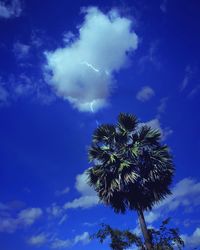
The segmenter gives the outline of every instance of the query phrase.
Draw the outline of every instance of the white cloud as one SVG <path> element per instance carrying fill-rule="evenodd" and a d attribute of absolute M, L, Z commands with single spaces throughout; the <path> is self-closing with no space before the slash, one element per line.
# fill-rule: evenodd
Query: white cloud
<path fill-rule="evenodd" d="M 186 65 L 185 71 L 185 75 L 181 84 L 180 91 L 182 91 L 188 86 L 189 82 L 191 79 L 194 73 L 194 69 L 189 65 L 187 67 Z"/>
<path fill-rule="evenodd" d="M 56 190 L 55 195 L 57 196 L 61 196 L 67 194 L 70 190 L 70 188 L 68 187 L 63 188 L 65 189 L 60 190 Z"/>
<path fill-rule="evenodd" d="M 63 207 L 56 204 L 57 203 L 52 203 L 54 204 L 51 204 L 51 206 L 47 207 L 46 211 L 48 215 L 48 219 L 52 220 L 57 219 L 58 219 L 57 222 L 58 225 L 62 225 L 66 220 L 69 217 L 64 213 L 66 212 L 63 208 Z"/>
<path fill-rule="evenodd" d="M 183 235 L 181 235 L 181 237 L 184 241 L 186 248 L 187 250 L 188 248 L 188 250 L 192 248 L 199 247 L 200 245 L 200 227 L 198 227 L 190 236 L 185 234 Z"/>
<path fill-rule="evenodd" d="M 155 207 L 150 213 L 147 213 L 147 218 L 150 218 L 151 222 L 155 221 L 156 220 L 161 217 L 164 213 L 166 217 L 170 211 L 178 210 L 176 209 L 182 208 L 182 211 L 192 211 L 195 207 L 199 207 L 200 205 L 200 182 L 198 182 L 193 179 L 189 178 L 185 178 L 178 182 L 172 189 L 172 195 L 168 196 L 167 198 L 157 205 Z"/>
<path fill-rule="evenodd" d="M 66 214 L 62 216 L 58 223 L 58 225 L 61 225 L 67 220 L 68 216 Z"/>
<path fill-rule="evenodd" d="M 83 225 L 84 226 L 88 227 L 92 227 L 97 226 L 98 223 L 97 222 L 93 223 L 88 222 L 84 222 Z"/>
<path fill-rule="evenodd" d="M 162 128 L 161 125 L 160 120 L 158 118 L 154 118 L 156 119 L 153 119 L 149 121 L 145 122 L 147 123 L 142 123 L 143 126 L 144 124 L 151 127 L 152 128 L 156 130 L 159 130 L 161 134 L 161 138 L 162 140 L 166 140 L 168 136 L 172 134 L 173 132 L 173 130 L 168 127 L 166 127 Z"/>
<path fill-rule="evenodd" d="M 118 71 L 125 66 L 129 57 L 127 53 L 133 51 L 137 48 L 138 38 L 131 28 L 132 24 L 131 20 L 120 16 L 117 11 L 111 11 L 106 15 L 96 8 L 89 8 L 85 10 L 85 18 L 83 23 L 79 29 L 79 37 L 75 40 L 67 44 L 63 48 L 59 48 L 54 51 L 45 53 L 47 61 L 46 70 L 50 72 L 50 78 L 49 82 L 54 88 L 58 95 L 67 100 L 76 108 L 80 111 L 85 111 L 94 112 L 106 105 L 112 86 L 114 83 L 114 77 L 113 73 Z M 66 39 L 70 39 L 68 35 Z"/>
<path fill-rule="evenodd" d="M 90 237 L 88 232 L 83 232 L 82 234 L 74 236 L 74 238 L 70 239 L 61 239 L 54 236 L 56 235 L 52 234 L 47 234 L 43 232 L 41 233 L 33 236 L 28 239 L 27 242 L 28 244 L 33 246 L 40 247 L 45 244 L 46 245 L 52 249 L 64 249 L 69 248 L 78 244 L 86 245 L 87 244 L 90 242 Z"/>
<path fill-rule="evenodd" d="M 0 107 L 2 103 L 3 104 L 9 104 L 15 102 L 19 99 L 26 98 L 28 97 L 30 102 L 38 102 L 45 105 L 48 105 L 54 101 L 56 97 L 52 92 L 49 87 L 41 78 L 37 78 L 37 80 L 35 76 L 27 76 L 27 75 L 23 73 L 16 77 L 13 75 L 11 75 L 2 81 L 0 77 Z M 4 82 L 8 83 L 7 84 L 7 88 L 4 87 Z"/>
<path fill-rule="evenodd" d="M 27 58 L 27 57 L 29 54 L 30 50 L 30 46 L 26 44 L 24 44 L 18 41 L 18 42 L 15 43 L 13 47 L 13 51 L 16 57 L 16 58 L 20 60 L 21 59 Z"/>
<path fill-rule="evenodd" d="M 76 245 L 79 244 L 85 245 L 89 243 L 90 241 L 89 233 L 87 232 L 85 232 L 80 235 L 76 235 L 73 239 L 68 239 L 62 240 L 57 238 L 53 240 L 51 240 L 50 248 L 51 247 L 53 249 L 62 249 L 71 247 Z"/>
<path fill-rule="evenodd" d="M 22 9 L 21 4 L 19 0 L 12 0 L 11 4 L 10 5 L 6 5 L 5 2 L 1 1 L 0 2 L 0 18 L 4 18 L 6 19 L 14 17 L 19 17 L 21 15 Z"/>
<path fill-rule="evenodd" d="M 28 208 L 23 210 L 18 214 L 18 218 L 17 219 L 19 223 L 25 226 L 32 225 L 42 214 L 43 213 L 41 209 L 39 208 Z"/>
<path fill-rule="evenodd" d="M 40 246 L 46 243 L 47 242 L 47 238 L 46 234 L 42 233 L 34 236 L 33 236 L 29 239 L 28 240 L 28 244 L 35 246 Z"/>
<path fill-rule="evenodd" d="M 158 213 L 156 213 L 152 211 L 148 212 L 145 214 L 145 219 L 147 223 L 151 223 L 158 219 L 160 216 L 160 214 Z"/>
<path fill-rule="evenodd" d="M 98 204 L 99 203 L 99 199 L 97 196 L 96 192 L 88 185 L 87 180 L 87 176 L 85 171 L 83 174 L 77 175 L 76 179 L 76 183 L 75 186 L 77 190 L 81 195 L 81 197 L 77 198 L 70 202 L 65 203 L 64 207 L 65 209 L 74 208 L 89 208 L 94 206 Z"/>
<path fill-rule="evenodd" d="M 159 120 L 155 118 L 156 119 L 153 119 L 145 123 L 146 125 L 151 127 L 152 128 L 156 130 L 158 130 L 162 133 L 160 134 L 163 134 L 163 129 L 161 128 L 160 121 Z"/>
<path fill-rule="evenodd" d="M 72 201 L 71 202 L 67 202 L 64 206 L 65 209 L 74 208 L 89 208 L 94 206 L 97 205 L 99 200 L 97 196 L 82 196 L 82 197 L 75 199 Z"/>
<path fill-rule="evenodd" d="M 83 173 L 76 176 L 76 181 L 75 185 L 76 189 L 83 195 L 86 196 L 92 196 L 96 195 L 96 193 L 93 188 L 89 186 L 88 181 L 88 177 L 86 173 L 87 172 L 83 172 Z"/>
<path fill-rule="evenodd" d="M 67 248 L 71 246 L 71 241 L 67 239 L 68 240 L 55 239 L 51 244 L 51 248 L 54 249 L 60 249 Z"/>
<path fill-rule="evenodd" d="M 0 232 L 5 232 L 12 233 L 16 231 L 17 229 L 26 227 L 32 225 L 43 213 L 41 209 L 39 208 L 29 208 L 22 210 L 15 216 L 11 214 L 10 208 L 6 206 L 2 207 L 2 205 L 1 204 L 0 223 Z"/>
<path fill-rule="evenodd" d="M 84 244 L 84 245 L 89 243 L 90 241 L 90 237 L 88 232 L 84 232 L 83 234 L 79 235 L 77 235 L 74 239 L 74 244 L 80 243 Z"/>
<path fill-rule="evenodd" d="M 47 213 L 51 216 L 56 217 L 60 217 L 62 215 L 63 211 L 63 209 L 55 203 L 52 203 L 54 204 L 50 204 L 52 205 L 46 209 Z"/>
<path fill-rule="evenodd" d="M 160 103 L 157 109 L 158 114 L 160 117 L 160 114 L 165 112 L 167 105 L 167 103 L 169 99 L 168 97 L 165 97 L 161 99 L 160 102 Z"/>
<path fill-rule="evenodd" d="M 171 211 L 176 209 L 181 206 L 185 207 L 192 207 L 199 206 L 200 204 L 200 182 L 197 182 L 193 179 L 189 178 L 185 178 L 176 184 L 174 188 L 172 190 L 172 195 L 170 196 L 160 204 L 161 208 L 162 206 L 166 207 L 167 205 L 167 209 Z"/>
<path fill-rule="evenodd" d="M 139 101 L 145 102 L 151 99 L 155 94 L 154 90 L 150 87 L 148 86 L 143 87 L 137 94 L 136 97 Z"/>

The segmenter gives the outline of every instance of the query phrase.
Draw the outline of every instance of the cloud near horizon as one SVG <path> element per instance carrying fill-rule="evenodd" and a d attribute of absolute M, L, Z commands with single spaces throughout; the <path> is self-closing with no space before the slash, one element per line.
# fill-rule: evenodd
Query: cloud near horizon
<path fill-rule="evenodd" d="M 121 17 L 117 11 L 113 10 L 106 14 L 102 13 L 98 8 L 92 7 L 84 10 L 85 16 L 84 21 L 79 29 L 79 37 L 75 38 L 71 33 L 67 40 L 65 35 L 65 47 L 58 48 L 54 51 L 49 51 L 45 52 L 47 63 L 45 67 L 45 73 L 48 73 L 48 83 L 53 86 L 57 94 L 57 95 L 70 102 L 72 106 L 80 111 L 94 112 L 107 105 L 109 96 L 114 82 L 114 73 L 125 67 L 129 57 L 129 53 L 135 50 L 138 45 L 138 38 L 136 34 L 132 29 L 132 21 L 124 17 Z"/>

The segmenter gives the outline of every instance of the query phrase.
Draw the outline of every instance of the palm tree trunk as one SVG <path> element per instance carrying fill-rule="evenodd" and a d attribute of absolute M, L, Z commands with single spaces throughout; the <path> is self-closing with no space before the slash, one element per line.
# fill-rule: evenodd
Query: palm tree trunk
<path fill-rule="evenodd" d="M 147 250 L 152 250 L 153 248 L 151 240 L 149 233 L 147 229 L 146 223 L 144 217 L 143 211 L 140 209 L 137 210 L 139 220 L 142 233 L 145 241 L 145 245 Z"/>

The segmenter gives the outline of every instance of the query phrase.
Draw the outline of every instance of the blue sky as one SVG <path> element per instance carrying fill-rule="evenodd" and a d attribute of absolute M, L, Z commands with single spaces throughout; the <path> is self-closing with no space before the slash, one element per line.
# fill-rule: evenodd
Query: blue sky
<path fill-rule="evenodd" d="M 116 1 L 79 1 L 51 0 L 47 1 L 31 0 L 20 0 L 0 1 L 0 137 L 0 244 L 2 250 L 56 249 L 89 250 L 108 249 L 107 244 L 102 246 L 96 241 L 89 242 L 88 235 L 98 230 L 98 224 L 103 222 L 119 228 L 128 228 L 137 232 L 138 226 L 136 214 L 132 212 L 122 215 L 116 215 L 110 208 L 99 205 L 97 196 L 87 185 L 84 172 L 88 167 L 87 149 L 91 142 L 91 136 L 98 123 L 115 123 L 119 112 L 127 112 L 135 114 L 140 121 L 160 130 L 162 134 L 162 142 L 168 144 L 173 154 L 176 171 L 171 189 L 174 193 L 146 216 L 149 226 L 158 227 L 161 221 L 169 216 L 173 218 L 171 225 L 179 227 L 188 249 L 200 246 L 200 177 L 199 162 L 200 144 L 199 135 L 200 119 L 199 115 L 200 99 L 200 47 L 200 4 L 198 0 L 178 0 L 130 1 L 126 0 Z"/>

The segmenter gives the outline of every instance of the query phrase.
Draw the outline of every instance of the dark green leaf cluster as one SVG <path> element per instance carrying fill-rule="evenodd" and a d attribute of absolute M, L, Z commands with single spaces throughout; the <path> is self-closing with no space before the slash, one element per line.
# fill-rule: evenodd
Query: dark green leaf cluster
<path fill-rule="evenodd" d="M 90 237 L 93 239 L 97 239 L 102 243 L 107 239 L 111 240 L 110 241 L 109 245 L 112 250 L 124 250 L 131 247 L 133 245 L 137 247 L 141 250 L 146 250 L 145 245 L 142 240 L 141 237 L 128 230 L 122 230 L 114 229 L 108 225 L 104 224 L 102 224 L 100 229 L 99 229 L 97 233 L 94 234 Z M 168 224 L 170 220 L 169 218 L 165 220 L 164 220 L 161 225 L 159 229 L 150 229 L 149 232 L 150 233 L 152 242 L 153 248 L 152 250 L 170 250 L 179 249 L 179 250 L 183 249 L 184 245 L 184 241 L 182 239 L 179 234 L 179 230 L 176 228 L 168 228 Z"/>
<path fill-rule="evenodd" d="M 108 238 L 110 239 L 110 243 L 109 245 L 112 250 L 124 250 L 128 248 L 134 244 L 135 245 L 141 249 L 141 247 L 143 244 L 140 238 L 135 234 L 127 230 L 121 231 L 120 230 L 111 228 L 109 225 L 103 224 L 101 225 L 101 229 L 96 233 L 91 236 L 92 239 L 96 239 L 97 238 L 102 243 Z"/>
<path fill-rule="evenodd" d="M 170 193 L 169 186 L 171 182 L 174 170 L 172 159 L 167 146 L 161 145 L 160 138 L 160 132 L 144 125 L 139 125 L 136 117 L 132 115 L 121 113 L 118 118 L 118 123 L 114 125 L 107 124 L 101 125 L 96 129 L 93 135 L 92 145 L 89 150 L 89 159 L 93 166 L 88 171 L 89 183 L 97 192 L 101 201 L 110 206 L 117 212 L 124 212 L 128 209 L 135 210 L 141 209 L 144 210 L 151 209 L 155 203 L 163 199 Z"/>
<path fill-rule="evenodd" d="M 165 220 L 164 220 L 161 225 L 159 229 L 159 230 L 154 229 L 150 229 L 149 231 L 152 239 L 153 247 L 154 245 L 154 250 L 160 250 L 164 249 L 168 250 L 172 250 L 176 248 L 181 250 L 184 246 L 184 242 L 181 237 L 180 237 L 178 228 L 167 228 L 167 224 L 169 223 L 170 218 L 169 218 Z"/>

